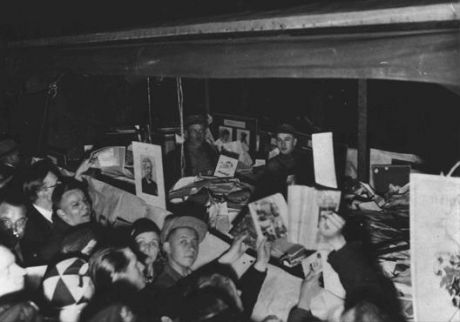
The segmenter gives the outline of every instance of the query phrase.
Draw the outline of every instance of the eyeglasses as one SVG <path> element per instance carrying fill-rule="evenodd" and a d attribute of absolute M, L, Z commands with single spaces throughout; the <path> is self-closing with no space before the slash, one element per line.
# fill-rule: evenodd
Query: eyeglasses
<path fill-rule="evenodd" d="M 8 219 L 0 219 L 0 226 L 7 230 L 11 230 L 16 231 L 24 228 L 27 222 L 28 218 L 26 217 L 25 217 L 13 222 Z"/>
<path fill-rule="evenodd" d="M 42 187 L 43 190 L 47 190 L 53 188 L 54 188 L 62 183 L 59 181 L 57 181 L 54 185 L 46 186 L 45 185 L 43 186 Z"/>

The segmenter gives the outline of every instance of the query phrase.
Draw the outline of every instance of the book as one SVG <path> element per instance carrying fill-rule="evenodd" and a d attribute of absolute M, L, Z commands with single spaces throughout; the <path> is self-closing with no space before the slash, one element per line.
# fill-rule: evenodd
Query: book
<path fill-rule="evenodd" d="M 239 155 L 235 153 L 227 152 L 220 154 L 214 173 L 214 176 L 219 177 L 234 177 L 236 169 L 238 165 L 238 161 Z"/>
<path fill-rule="evenodd" d="M 265 237 L 270 242 L 274 242 L 280 239 L 287 239 L 288 232 L 287 225 L 287 220 L 288 208 L 284 197 L 279 193 L 278 193 L 250 203 L 248 206 L 255 229 L 259 238 Z"/>
<path fill-rule="evenodd" d="M 242 210 L 232 222 L 232 227 L 229 232 L 230 235 L 236 237 L 244 233 L 248 234 L 244 242 L 250 248 L 256 250 L 257 248 L 257 240 L 258 236 L 250 213 L 248 207 L 244 207 Z"/>
<path fill-rule="evenodd" d="M 321 218 L 331 212 L 337 212 L 340 204 L 341 192 L 338 190 L 319 190 L 311 187 L 298 185 L 292 185 L 288 187 L 288 242 L 302 244 L 306 249 L 313 250 L 317 250 L 320 245 L 320 241 L 318 229 Z"/>

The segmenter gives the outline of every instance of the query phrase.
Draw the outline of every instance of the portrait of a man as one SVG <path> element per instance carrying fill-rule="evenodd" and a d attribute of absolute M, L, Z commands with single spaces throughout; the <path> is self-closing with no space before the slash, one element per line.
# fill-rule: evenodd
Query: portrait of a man
<path fill-rule="evenodd" d="M 141 164 L 142 168 L 142 192 L 147 194 L 154 195 L 158 195 L 158 189 L 156 181 L 155 181 L 153 176 L 154 170 L 154 165 L 153 161 L 149 158 L 147 157 L 143 157 L 142 160 Z"/>

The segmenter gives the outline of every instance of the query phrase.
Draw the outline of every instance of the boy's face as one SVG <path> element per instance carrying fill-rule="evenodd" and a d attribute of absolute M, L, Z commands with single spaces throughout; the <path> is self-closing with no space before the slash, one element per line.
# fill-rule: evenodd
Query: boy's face
<path fill-rule="evenodd" d="M 297 140 L 292 134 L 284 133 L 278 133 L 277 136 L 276 144 L 281 154 L 287 155 L 293 152 L 297 142 Z"/>
<path fill-rule="evenodd" d="M 168 239 L 164 244 L 164 249 L 167 254 L 169 262 L 178 266 L 182 268 L 189 269 L 194 263 L 198 255 L 199 247 L 198 235 L 194 229 L 183 227 L 182 228 L 178 228 L 172 231 Z"/>

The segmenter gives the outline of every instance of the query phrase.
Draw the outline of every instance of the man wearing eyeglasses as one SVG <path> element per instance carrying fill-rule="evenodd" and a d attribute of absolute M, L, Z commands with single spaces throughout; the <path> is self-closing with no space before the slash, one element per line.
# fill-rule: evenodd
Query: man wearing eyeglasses
<path fill-rule="evenodd" d="M 40 250 L 44 248 L 49 241 L 53 233 L 52 204 L 52 194 L 59 181 L 60 173 L 49 160 L 40 160 L 33 164 L 25 171 L 23 185 L 23 193 L 30 203 L 27 208 L 27 214 L 28 220 L 25 230 L 24 237 L 21 243 L 24 259 L 25 266 L 45 264 L 49 259 L 40 257 Z"/>
<path fill-rule="evenodd" d="M 24 237 L 25 227 L 27 222 L 26 209 L 19 197 L 10 192 L 11 193 L 4 193 L 0 198 L 0 243 L 6 246 L 13 252 L 17 259 L 17 261 L 21 263 L 23 259 L 22 253 L 19 242 Z"/>

